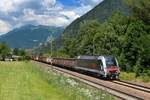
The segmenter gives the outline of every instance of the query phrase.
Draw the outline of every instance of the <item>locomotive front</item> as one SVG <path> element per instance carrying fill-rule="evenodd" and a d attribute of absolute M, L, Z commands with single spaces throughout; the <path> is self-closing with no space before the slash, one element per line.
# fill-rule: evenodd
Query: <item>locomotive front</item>
<path fill-rule="evenodd" d="M 120 70 L 117 59 L 115 57 L 111 56 L 104 56 L 104 60 L 103 58 L 104 62 L 104 67 L 105 77 L 113 79 L 119 79 Z"/>

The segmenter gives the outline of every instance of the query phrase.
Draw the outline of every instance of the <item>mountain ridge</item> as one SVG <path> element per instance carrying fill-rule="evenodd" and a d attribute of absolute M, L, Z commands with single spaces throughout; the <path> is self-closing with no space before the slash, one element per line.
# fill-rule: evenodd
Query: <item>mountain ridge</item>
<path fill-rule="evenodd" d="M 0 42 L 6 42 L 10 47 L 15 48 L 28 48 L 26 49 L 32 48 L 37 46 L 41 43 L 47 42 L 46 41 L 46 39 L 51 35 L 55 38 L 56 38 L 60 37 L 61 33 L 62 33 L 63 29 L 62 27 L 45 26 L 41 25 L 36 26 L 29 24 L 24 26 L 23 26 L 19 28 L 16 28 L 5 34 L 0 36 Z"/>

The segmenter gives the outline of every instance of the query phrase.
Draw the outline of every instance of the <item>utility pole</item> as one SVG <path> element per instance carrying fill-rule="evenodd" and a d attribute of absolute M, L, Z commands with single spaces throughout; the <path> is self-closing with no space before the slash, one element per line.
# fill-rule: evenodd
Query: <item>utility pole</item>
<path fill-rule="evenodd" d="M 53 43 L 54 39 L 52 35 L 50 36 L 51 44 L 51 57 L 52 59 L 53 47 Z"/>
<path fill-rule="evenodd" d="M 51 51 L 50 49 L 51 53 L 51 58 L 52 56 L 53 48 L 53 44 L 54 38 L 51 34 L 50 37 L 48 37 L 47 41 L 49 42 L 51 46 Z"/>

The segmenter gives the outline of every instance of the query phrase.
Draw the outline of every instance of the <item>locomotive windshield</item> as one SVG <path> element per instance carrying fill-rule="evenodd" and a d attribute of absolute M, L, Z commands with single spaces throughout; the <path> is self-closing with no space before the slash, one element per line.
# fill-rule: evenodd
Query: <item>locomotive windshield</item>
<path fill-rule="evenodd" d="M 105 57 L 106 65 L 108 67 L 113 66 L 117 66 L 117 63 L 114 57 Z"/>

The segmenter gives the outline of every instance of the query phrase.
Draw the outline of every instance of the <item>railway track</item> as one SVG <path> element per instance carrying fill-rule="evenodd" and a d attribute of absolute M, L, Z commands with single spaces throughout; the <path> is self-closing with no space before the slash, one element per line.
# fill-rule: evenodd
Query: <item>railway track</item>
<path fill-rule="evenodd" d="M 114 81 L 112 82 L 118 84 L 123 85 L 129 87 L 134 88 L 138 90 L 144 91 L 145 92 L 150 93 L 150 87 L 139 84 L 133 83 L 127 81 L 117 80 L 119 81 Z"/>
<path fill-rule="evenodd" d="M 69 75 L 69 76 L 77 79 L 89 85 L 99 89 L 106 90 L 106 91 L 120 99 L 127 100 L 150 100 L 150 89 L 146 87 L 144 87 L 141 85 L 138 86 L 133 83 L 130 84 L 130 83 L 123 81 L 108 81 L 102 80 L 92 77 L 85 75 L 75 72 L 61 68 L 49 65 L 46 64 L 47 67 L 51 69 L 56 71 L 60 73 Z"/>

